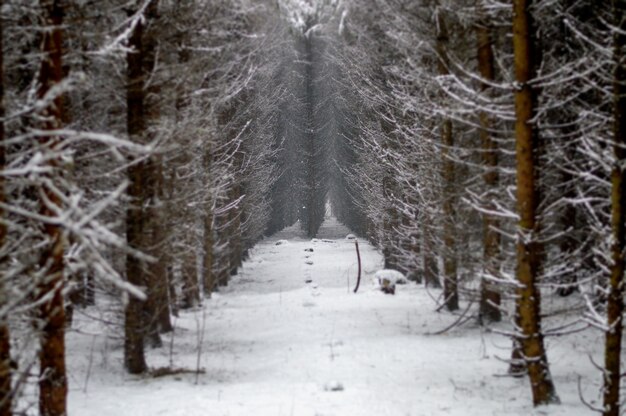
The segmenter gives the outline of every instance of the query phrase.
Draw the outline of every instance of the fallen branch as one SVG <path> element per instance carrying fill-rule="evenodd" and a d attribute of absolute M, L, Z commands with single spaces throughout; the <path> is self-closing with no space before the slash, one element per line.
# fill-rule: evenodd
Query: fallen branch
<path fill-rule="evenodd" d="M 183 374 L 192 374 L 196 375 L 201 374 L 205 374 L 205 369 L 192 369 L 180 368 L 164 367 L 160 367 L 150 371 L 149 375 L 154 378 L 158 378 L 167 376 Z"/>
<path fill-rule="evenodd" d="M 461 325 L 468 321 L 468 320 L 472 318 L 472 315 L 466 316 L 471 307 L 474 303 L 475 302 L 471 301 L 463 312 L 452 324 L 441 330 L 434 332 L 428 332 L 424 334 L 427 335 L 439 335 L 446 332 L 451 329 L 459 325 Z"/>

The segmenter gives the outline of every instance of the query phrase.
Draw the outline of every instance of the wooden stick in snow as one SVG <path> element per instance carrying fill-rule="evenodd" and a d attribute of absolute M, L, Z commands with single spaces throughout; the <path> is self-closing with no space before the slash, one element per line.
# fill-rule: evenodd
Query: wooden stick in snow
<path fill-rule="evenodd" d="M 353 293 L 357 293 L 360 284 L 361 276 L 361 261 L 358 243 L 358 242 L 355 238 L 355 244 L 357 256 L 358 264 L 358 273 L 356 286 Z"/>

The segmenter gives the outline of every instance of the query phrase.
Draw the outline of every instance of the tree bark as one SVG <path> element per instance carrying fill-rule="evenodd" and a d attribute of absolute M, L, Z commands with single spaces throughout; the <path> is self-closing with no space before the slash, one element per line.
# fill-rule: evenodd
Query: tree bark
<path fill-rule="evenodd" d="M 8 311 L 4 315 L 0 317 L 0 416 L 12 416 L 12 389 L 10 339 L 10 332 L 8 324 Z M 4 96 L 4 54 L 3 43 L 4 21 L 0 15 L 0 143 L 4 143 L 5 137 L 5 130 L 3 118 L 5 117 Z M 0 221 L 0 250 L 4 253 L 7 237 L 6 212 L 0 207 L 0 217 L 4 221 Z M 4 280 L 4 276 L 0 275 L 0 309 L 4 310 L 7 303 L 9 295 L 6 290 L 6 282 Z M 6 153 L 5 146 L 0 145 L 0 170 L 4 170 L 6 166 Z M 5 185 L 5 181 L 4 177 L 0 177 L 0 202 L 6 203 Z M 9 257 L 2 255 L 0 259 L 3 268 Z M 0 9 L 2 9 L 4 1 L 0 0 Z"/>
<path fill-rule="evenodd" d="M 235 276 L 242 262 L 242 235 L 241 224 L 242 208 L 239 202 L 230 212 L 230 223 L 231 232 L 228 234 L 231 235 L 230 244 L 230 257 L 229 261 L 230 265 L 229 272 L 231 276 Z M 232 202 L 239 200 L 241 196 L 241 180 L 240 175 L 236 175 L 237 179 L 237 184 L 234 185 L 232 191 Z M 237 169 L 243 169 L 243 152 L 239 151 L 235 156 Z"/>
<path fill-rule="evenodd" d="M 498 170 L 498 145 L 492 138 L 490 132 L 492 125 L 491 117 L 484 111 L 480 111 L 479 116 L 479 134 L 482 146 L 482 155 L 485 172 L 483 176 L 486 189 L 487 200 L 485 208 L 492 213 L 496 208 L 490 199 L 496 195 L 499 179 Z M 479 15 L 479 20 L 476 27 L 478 54 L 478 68 L 483 81 L 480 86 L 481 91 L 488 94 L 490 88 L 488 82 L 494 80 L 494 58 L 492 46 L 492 31 L 480 3 L 477 7 Z M 499 277 L 500 255 L 500 236 L 497 230 L 499 223 L 497 216 L 488 213 L 483 213 L 483 246 L 485 275 Z M 501 297 L 494 284 L 482 277 L 481 284 L 480 305 L 479 318 L 481 323 L 501 321 L 501 312 L 499 308 Z"/>
<path fill-rule="evenodd" d="M 182 292 L 182 303 L 181 307 L 184 309 L 197 307 L 200 302 L 199 282 L 198 281 L 195 249 L 193 246 L 194 243 L 192 238 L 185 238 L 186 246 L 182 254 L 181 263 L 181 268 L 183 284 Z M 188 234 L 192 234 L 190 230 L 188 230 Z"/>
<path fill-rule="evenodd" d="M 625 267 L 624 254 L 626 247 L 626 234 L 625 230 L 626 210 L 626 104 L 626 64 L 624 60 L 626 56 L 623 50 L 626 44 L 626 0 L 612 0 L 614 19 L 613 49 L 614 73 L 613 93 L 614 97 L 613 107 L 614 115 L 614 149 L 615 159 L 611 175 L 612 189 L 611 202 L 612 210 L 611 217 L 612 239 L 611 251 L 612 261 L 607 303 L 607 319 L 608 329 L 605 336 L 605 362 L 603 386 L 603 416 L 619 416 L 620 410 L 621 359 L 624 305 L 624 277 Z"/>
<path fill-rule="evenodd" d="M 39 357 L 40 363 L 39 394 L 39 411 L 42 416 L 60 416 L 66 414 L 67 386 L 65 363 L 65 317 L 63 293 L 64 283 L 64 241 L 62 227 L 56 224 L 46 223 L 43 227 L 48 241 L 43 250 L 39 264 L 44 274 L 37 285 L 37 297 L 41 303 L 38 313 L 42 328 Z M 37 98 L 42 99 L 63 78 L 62 57 L 63 40 L 62 29 L 64 11 L 60 0 L 42 0 L 40 4 L 44 14 L 43 24 L 46 28 L 43 34 L 42 45 L 43 58 L 38 78 Z M 62 205 L 58 195 L 43 183 L 40 189 L 40 214 L 53 219 L 57 215 L 55 211 Z M 42 112 L 46 119 L 42 130 L 56 130 L 62 127 L 63 100 L 60 95 Z M 53 152 L 58 150 L 58 137 L 51 135 L 40 139 L 41 144 Z M 50 164 L 54 171 L 60 169 L 60 160 L 53 157 Z"/>
<path fill-rule="evenodd" d="M 450 156 L 450 152 L 454 146 L 454 141 L 452 127 L 452 121 L 445 116 L 441 125 L 443 176 L 444 185 L 443 208 L 444 233 L 443 237 L 444 247 L 444 296 L 446 308 L 451 311 L 459 310 L 456 241 L 454 184 L 455 178 L 455 168 L 454 163 Z M 437 15 L 437 33 L 436 46 L 439 62 L 438 67 L 440 75 L 449 75 L 449 68 L 447 54 L 447 46 L 449 38 L 444 18 L 440 9 Z"/>
<path fill-rule="evenodd" d="M 145 113 L 144 106 L 145 94 L 144 90 L 145 80 L 143 61 L 144 49 L 142 40 L 144 29 L 144 19 L 139 19 L 129 39 L 128 47 L 132 49 L 127 54 L 127 129 L 130 139 L 140 143 L 145 140 Z M 130 184 L 127 191 L 129 199 L 126 217 L 126 236 L 129 247 L 144 252 L 150 250 L 146 243 L 149 222 L 145 207 L 147 200 L 145 179 L 149 164 L 148 159 L 132 165 L 128 168 L 128 177 Z M 124 355 L 125 365 L 130 374 L 140 374 L 147 370 L 144 352 L 145 326 L 143 301 L 130 295 L 125 313 L 125 334 Z M 131 284 L 146 289 L 148 281 L 143 261 L 132 255 L 128 255 L 126 259 L 126 271 L 127 279 Z M 130 15 L 135 13 L 131 10 Z"/>
<path fill-rule="evenodd" d="M 435 255 L 434 244 L 433 240 L 430 215 L 429 213 L 425 213 L 422 226 L 422 242 L 424 249 L 422 255 L 424 266 L 424 278 L 425 286 L 435 288 L 440 288 L 441 284 L 439 278 L 438 264 Z"/>
<path fill-rule="evenodd" d="M 515 106 L 516 120 L 515 125 L 517 176 L 517 201 L 520 220 L 517 240 L 517 278 L 518 282 L 517 297 L 523 354 L 530 379 L 534 406 L 560 402 L 551 377 L 543 340 L 540 315 L 541 297 L 537 285 L 538 272 L 540 268 L 540 261 L 536 239 L 538 229 L 537 212 L 538 191 L 537 186 L 538 171 L 535 166 L 535 154 L 537 150 L 536 132 L 532 123 L 535 112 L 535 93 L 530 83 L 535 76 L 531 10 L 532 0 L 513 0 L 513 43 L 516 86 L 515 97 Z"/>
<path fill-rule="evenodd" d="M 214 258 L 213 248 L 214 244 L 213 229 L 213 217 L 211 203 L 208 202 L 204 220 L 203 251 L 203 284 L 205 297 L 206 296 L 210 297 L 215 287 L 215 277 L 213 268 Z"/>

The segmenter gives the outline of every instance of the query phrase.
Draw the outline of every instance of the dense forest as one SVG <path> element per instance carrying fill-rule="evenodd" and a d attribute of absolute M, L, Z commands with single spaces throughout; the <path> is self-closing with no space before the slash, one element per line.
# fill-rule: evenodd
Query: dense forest
<path fill-rule="evenodd" d="M 626 0 L 358 0 L 0 0 L 0 414 L 67 415 L 66 335 L 78 313 L 116 329 L 123 349 L 125 370 L 131 374 L 150 375 L 146 351 L 164 347 L 163 336 L 173 330 L 172 317 L 210 302 L 235 277 L 256 243 L 296 222 L 309 238 L 315 238 L 329 207 L 336 218 L 383 253 L 385 269 L 394 269 L 433 293 L 432 309 L 478 323 L 476 331 L 494 331 L 510 339 L 509 376 L 529 378 L 533 405 L 558 404 L 559 396 L 549 368 L 546 338 L 593 329 L 604 333 L 604 362 L 596 363 L 601 414 L 615 416 L 620 414 L 626 230 Z M 541 322 L 550 315 L 541 309 L 546 298 L 561 298 L 569 321 L 556 327 Z"/>

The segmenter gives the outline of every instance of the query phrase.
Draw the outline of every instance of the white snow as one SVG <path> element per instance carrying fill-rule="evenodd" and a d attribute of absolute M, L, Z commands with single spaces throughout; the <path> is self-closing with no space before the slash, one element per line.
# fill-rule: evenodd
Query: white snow
<path fill-rule="evenodd" d="M 383 269 L 375 272 L 374 278 L 379 285 L 384 280 L 388 280 L 390 284 L 406 284 L 407 280 L 403 273 L 395 270 L 387 269 Z"/>
<path fill-rule="evenodd" d="M 601 333 L 589 331 L 547 340 L 553 375 L 563 405 L 532 409 L 528 380 L 505 377 L 506 364 L 501 361 L 510 355 L 510 340 L 500 335 L 484 332 L 472 323 L 438 335 L 428 335 L 448 326 L 458 318 L 443 312 L 437 313 L 432 298 L 440 294 L 410 282 L 392 297 L 371 289 L 352 293 L 357 269 L 354 242 L 344 238 L 350 231 L 328 218 L 315 241 L 303 237 L 295 226 L 257 245 L 240 273 L 223 292 L 206 301 L 203 309 L 180 313 L 174 338 L 164 337 L 164 348 L 147 350 L 149 366 L 155 368 L 169 365 L 194 370 L 198 362 L 204 374 L 181 374 L 156 378 L 129 376 L 123 371 L 121 329 L 107 334 L 104 326 L 79 315 L 74 330 L 68 334 L 68 362 L 70 379 L 69 414 L 82 416 L 229 415 L 253 416 L 376 415 L 481 415 L 593 415 L 581 402 L 577 390 L 578 376 L 582 376 L 583 395 L 590 401 L 598 401 L 600 377 L 587 356 L 600 363 Z M 382 266 L 381 254 L 364 241 L 360 241 L 364 279 L 370 279 Z M 284 239 L 290 243 L 275 245 Z"/>

